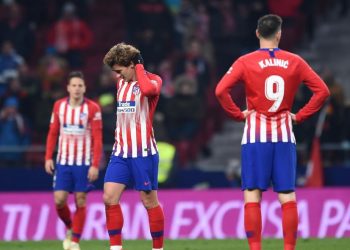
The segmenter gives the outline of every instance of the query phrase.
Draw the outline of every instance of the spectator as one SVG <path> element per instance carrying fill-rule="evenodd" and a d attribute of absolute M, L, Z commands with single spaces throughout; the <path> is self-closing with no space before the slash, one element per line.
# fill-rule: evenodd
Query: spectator
<path fill-rule="evenodd" d="M 30 26 L 28 22 L 25 21 L 22 15 L 22 11 L 21 7 L 16 3 L 14 1 L 8 6 L 7 19 L 0 23 L 0 43 L 6 41 L 10 41 L 13 45 L 15 50 L 22 56 L 27 60 L 29 59 L 32 54 L 33 48 L 34 48 L 35 40 L 34 28 Z"/>
<path fill-rule="evenodd" d="M 292 0 L 294 1 L 286 0 L 268 0 L 267 2 L 269 12 L 279 15 L 283 18 L 283 23 L 284 27 L 283 31 L 283 35 L 280 46 L 283 49 L 290 50 L 294 48 L 297 43 L 301 41 L 302 36 L 305 26 L 305 17 L 301 11 L 303 6 L 302 5 L 303 0 Z"/>
<path fill-rule="evenodd" d="M 65 57 L 69 63 L 72 68 L 77 68 L 82 66 L 83 64 L 82 52 L 86 50 L 90 46 L 92 42 L 92 32 L 88 25 L 82 20 L 77 17 L 76 12 L 75 5 L 69 2 L 67 2 L 63 7 L 62 14 L 61 18 L 54 24 L 49 34 L 48 41 L 49 39 L 49 46 L 53 46 L 61 56 Z"/>
<path fill-rule="evenodd" d="M 25 126 L 23 117 L 18 111 L 18 100 L 14 97 L 10 97 L 5 100 L 4 106 L 0 113 L 0 147 L 11 147 L 22 146 L 28 143 L 28 137 L 26 134 Z M 12 165 L 21 161 L 23 154 L 19 152 L 13 152 L 0 152 L 0 160 L 1 164 Z"/>
<path fill-rule="evenodd" d="M 56 82 L 64 82 L 64 79 L 67 73 L 68 64 L 66 60 L 58 56 L 56 50 L 52 47 L 48 47 L 46 50 L 46 54 L 39 60 L 38 74 L 42 81 L 42 90 L 45 92 L 51 91 L 52 87 L 52 85 Z"/>
<path fill-rule="evenodd" d="M 4 98 L 2 99 L 6 100 L 7 98 L 14 97 L 16 98 L 19 104 L 18 105 L 18 111 L 22 114 L 27 118 L 33 118 L 35 110 L 33 108 L 34 104 L 34 100 L 28 94 L 26 90 L 22 87 L 22 83 L 20 79 L 17 77 L 12 78 L 11 76 L 8 81 L 8 87 L 6 91 L 3 96 Z M 1 100 L 0 103 L 0 107 L 1 107 L 3 103 Z"/>
<path fill-rule="evenodd" d="M 167 101 L 165 110 L 166 124 L 170 139 L 176 146 L 177 148 L 179 159 L 179 165 L 184 168 L 190 160 L 194 160 L 194 158 L 198 149 L 198 145 L 195 145 L 195 138 L 199 130 L 202 117 L 203 119 L 204 111 L 202 101 L 196 94 L 197 92 L 197 84 L 196 80 L 185 75 L 180 75 L 175 80 L 175 86 L 176 92 L 174 96 Z"/>
<path fill-rule="evenodd" d="M 0 60 L 0 96 L 4 93 L 7 88 L 8 83 L 8 79 L 11 78 L 18 77 L 19 75 L 20 70 L 24 68 L 25 67 L 25 63 L 23 58 L 19 55 L 18 55 L 14 49 L 13 44 L 8 40 L 3 42 L 1 49 Z"/>
<path fill-rule="evenodd" d="M 158 65 L 162 59 L 164 55 L 168 54 L 172 51 L 174 42 L 173 39 L 174 35 L 173 28 L 173 22 L 172 15 L 163 0 L 146 0 L 142 1 L 134 0 L 129 0 L 124 2 L 124 9 L 127 21 L 127 29 L 130 33 L 128 34 L 131 40 L 136 42 L 136 46 L 143 52 L 143 57 L 146 63 L 146 66 L 150 71 L 155 70 L 156 65 Z"/>
<path fill-rule="evenodd" d="M 186 52 L 176 65 L 178 66 L 175 72 L 176 76 L 180 74 L 185 73 L 195 78 L 198 84 L 197 89 L 197 95 L 201 97 L 205 96 L 206 93 L 210 84 L 210 80 L 211 80 L 209 64 L 202 54 L 202 47 L 199 41 L 195 39 L 189 41 L 188 45 L 186 47 Z"/>

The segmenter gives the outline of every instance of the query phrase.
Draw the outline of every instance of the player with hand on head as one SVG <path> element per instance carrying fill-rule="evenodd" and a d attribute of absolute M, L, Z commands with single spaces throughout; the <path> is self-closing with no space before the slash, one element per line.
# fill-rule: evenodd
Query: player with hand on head
<path fill-rule="evenodd" d="M 302 58 L 297 55 L 278 48 L 281 35 L 282 18 L 272 14 L 261 17 L 258 21 L 256 33 L 260 43 L 260 49 L 237 59 L 222 78 L 216 88 L 216 95 L 222 107 L 231 118 L 238 121 L 246 121 L 242 141 L 242 189 L 244 193 L 244 224 L 250 250 L 261 250 L 261 231 L 262 227 L 260 203 L 262 198 L 262 192 L 268 189 L 271 182 L 281 204 L 282 210 L 282 224 L 285 250 L 294 250 L 296 243 L 298 220 L 295 186 L 296 176 L 296 143 L 291 122 L 298 123 L 302 122 L 320 109 L 329 95 L 329 90 L 323 81 Z M 301 83 L 305 84 L 314 93 L 307 104 L 295 114 L 290 113 L 294 98 Z M 229 91 L 240 81 L 244 81 L 247 103 L 247 110 L 241 111 L 233 101 Z"/>
<path fill-rule="evenodd" d="M 69 73 L 67 89 L 69 96 L 61 99 L 55 102 L 51 118 L 47 140 L 45 162 L 45 169 L 47 173 L 54 176 L 53 180 L 54 198 L 57 212 L 59 217 L 63 222 L 67 229 L 66 238 L 63 242 L 63 249 L 68 250 L 80 250 L 79 242 L 84 226 L 86 214 L 86 199 L 87 193 L 91 188 L 91 183 L 97 179 L 99 174 L 99 164 L 101 159 L 102 147 L 102 131 L 101 110 L 97 103 L 84 97 L 86 89 L 84 78 L 82 72 L 76 71 Z M 76 209 L 72 220 L 70 209 L 67 204 L 68 196 L 70 192 L 74 193 Z M 56 163 L 52 159 L 58 136 L 58 149 Z"/>
<path fill-rule="evenodd" d="M 159 76 L 146 71 L 143 65 L 143 60 L 139 50 L 133 46 L 123 43 L 119 43 L 111 48 L 104 58 L 104 64 L 110 67 L 116 74 L 117 81 L 116 88 L 117 114 L 115 136 L 115 142 L 105 176 L 104 183 L 104 199 L 106 210 L 106 217 L 107 227 L 110 239 L 110 250 L 118 250 L 122 249 L 122 240 L 121 235 L 123 224 L 123 216 L 120 204 L 121 195 L 127 186 L 133 185 L 134 189 L 139 191 L 141 200 L 148 213 L 151 234 L 153 241 L 153 250 L 163 250 L 164 219 L 163 210 L 159 204 L 157 192 L 158 186 L 158 167 L 159 159 L 157 147 L 153 131 L 152 123 L 153 117 L 159 97 L 162 84 L 162 80 Z"/>

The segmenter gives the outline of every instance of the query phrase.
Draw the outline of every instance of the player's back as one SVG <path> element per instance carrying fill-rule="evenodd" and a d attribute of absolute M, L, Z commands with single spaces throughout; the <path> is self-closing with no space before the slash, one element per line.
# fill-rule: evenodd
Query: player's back
<path fill-rule="evenodd" d="M 278 49 L 271 50 L 265 49 L 261 49 L 243 56 L 239 60 L 243 65 L 243 73 L 242 78 L 245 83 L 248 109 L 253 109 L 260 113 L 270 117 L 282 112 L 288 111 L 291 109 L 295 95 L 300 84 L 303 80 L 303 69 L 306 64 L 300 57 L 292 53 Z"/>

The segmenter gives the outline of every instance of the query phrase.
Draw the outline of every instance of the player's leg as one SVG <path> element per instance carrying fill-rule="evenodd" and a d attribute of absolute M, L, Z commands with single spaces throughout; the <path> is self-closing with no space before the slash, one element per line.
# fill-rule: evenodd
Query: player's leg
<path fill-rule="evenodd" d="M 249 190 L 245 189 L 244 192 L 244 199 L 245 203 L 244 208 L 244 223 L 246 234 L 248 240 L 249 246 L 251 250 L 261 250 L 261 234 L 262 228 L 261 209 L 260 205 L 261 199 L 261 191 L 258 189 Z"/>
<path fill-rule="evenodd" d="M 75 212 L 73 216 L 72 231 L 72 239 L 71 250 L 80 250 L 79 244 L 80 238 L 82 234 L 85 223 L 86 215 L 86 201 L 87 193 L 90 189 L 90 184 L 87 177 L 88 175 L 89 166 L 73 166 L 71 167 L 73 178 L 73 189 L 76 208 Z"/>
<path fill-rule="evenodd" d="M 53 185 L 54 191 L 54 197 L 56 209 L 58 215 L 65 225 L 67 230 L 65 238 L 63 242 L 63 249 L 68 250 L 70 247 L 72 235 L 72 225 L 71 212 L 69 207 L 67 203 L 68 194 L 73 190 L 73 179 L 70 166 L 62 165 L 57 164 L 55 170 L 54 181 Z"/>
<path fill-rule="evenodd" d="M 119 157 L 112 156 L 108 165 L 104 181 L 104 191 L 103 198 L 105 206 L 106 218 L 106 223 L 108 232 L 110 239 L 110 250 L 122 250 L 122 229 L 124 220 L 121 207 L 119 203 L 121 196 L 127 185 L 130 181 L 131 177 L 129 170 L 127 166 L 126 159 Z"/>
<path fill-rule="evenodd" d="M 62 220 L 66 227 L 66 235 L 64 240 L 63 241 L 63 249 L 65 250 L 69 250 L 71 245 L 72 235 L 72 225 L 71 212 L 67 202 L 68 195 L 69 193 L 65 191 L 55 191 L 54 194 L 55 202 L 56 206 L 56 210 L 60 219 Z"/>
<path fill-rule="evenodd" d="M 244 192 L 245 207 L 244 208 L 244 221 L 245 229 L 250 249 L 253 250 L 261 250 L 261 237 L 262 225 L 260 204 L 262 191 L 266 190 L 269 186 L 272 167 L 273 153 L 273 147 L 272 143 L 254 143 L 250 144 L 242 145 L 242 188 Z"/>
<path fill-rule="evenodd" d="M 296 245 L 298 225 L 298 213 L 296 199 L 295 192 L 290 192 L 292 193 L 278 193 L 279 201 L 281 202 L 282 212 L 282 223 L 284 242 L 284 250 L 294 250 Z"/>
<path fill-rule="evenodd" d="M 291 143 L 277 143 L 275 150 L 275 161 L 273 173 L 273 179 L 274 191 L 278 193 L 278 197 L 281 204 L 282 210 L 282 223 L 284 242 L 284 250 L 294 250 L 295 248 L 297 237 L 298 219 L 298 215 L 295 191 L 296 171 L 296 149 L 295 144 Z"/>
<path fill-rule="evenodd" d="M 54 191 L 54 198 L 56 210 L 57 212 L 59 217 L 65 225 L 67 229 L 70 229 L 72 225 L 71 214 L 70 210 L 67 203 L 68 194 L 70 194 L 66 191 Z"/>
<path fill-rule="evenodd" d="M 152 237 L 154 250 L 159 250 L 163 249 L 164 221 L 164 216 L 162 207 L 159 204 L 157 193 L 158 185 L 158 170 L 159 158 L 158 154 L 157 154 L 146 157 L 141 157 L 129 160 L 132 170 L 134 178 L 135 186 L 136 190 L 140 191 L 140 196 L 144 206 L 147 210 L 148 216 L 149 217 L 150 231 Z"/>
<path fill-rule="evenodd" d="M 149 220 L 151 236 L 153 241 L 153 250 L 159 250 L 163 249 L 164 239 L 163 241 L 164 235 L 164 215 L 163 210 L 159 203 L 156 190 L 151 190 L 153 191 L 140 191 L 140 193 L 141 199 L 143 204 L 147 210 Z"/>
<path fill-rule="evenodd" d="M 82 233 L 84 228 L 86 217 L 86 198 L 87 194 L 84 192 L 76 192 L 75 194 L 74 192 L 76 208 L 75 212 L 73 216 L 72 231 L 72 242 L 70 250 L 78 250 L 80 249 L 79 244 Z"/>

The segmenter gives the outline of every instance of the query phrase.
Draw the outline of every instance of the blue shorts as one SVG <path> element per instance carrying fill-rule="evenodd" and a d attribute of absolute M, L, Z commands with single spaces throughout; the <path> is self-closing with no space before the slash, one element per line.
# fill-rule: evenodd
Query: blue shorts
<path fill-rule="evenodd" d="M 149 191 L 158 189 L 158 172 L 159 156 L 160 155 L 156 154 L 145 157 L 129 158 L 124 158 L 117 156 L 112 155 L 109 162 L 106 172 L 104 182 L 112 182 L 124 184 L 127 186 L 133 186 L 135 190 L 142 191 Z"/>
<path fill-rule="evenodd" d="M 271 143 L 251 143 L 242 145 L 242 150 L 241 154 L 242 158 L 242 190 L 251 189 L 259 189 L 263 191 L 267 190 L 272 182 L 274 192 L 286 192 L 295 190 L 296 174 L 296 145 L 293 143 L 283 143 L 285 142 Z"/>
<path fill-rule="evenodd" d="M 56 164 L 55 168 L 55 172 L 53 180 L 53 187 L 54 191 L 63 190 L 69 192 L 87 192 L 93 189 L 93 185 L 88 181 L 88 174 L 89 166 L 78 166 L 72 165 L 74 166 Z"/>

